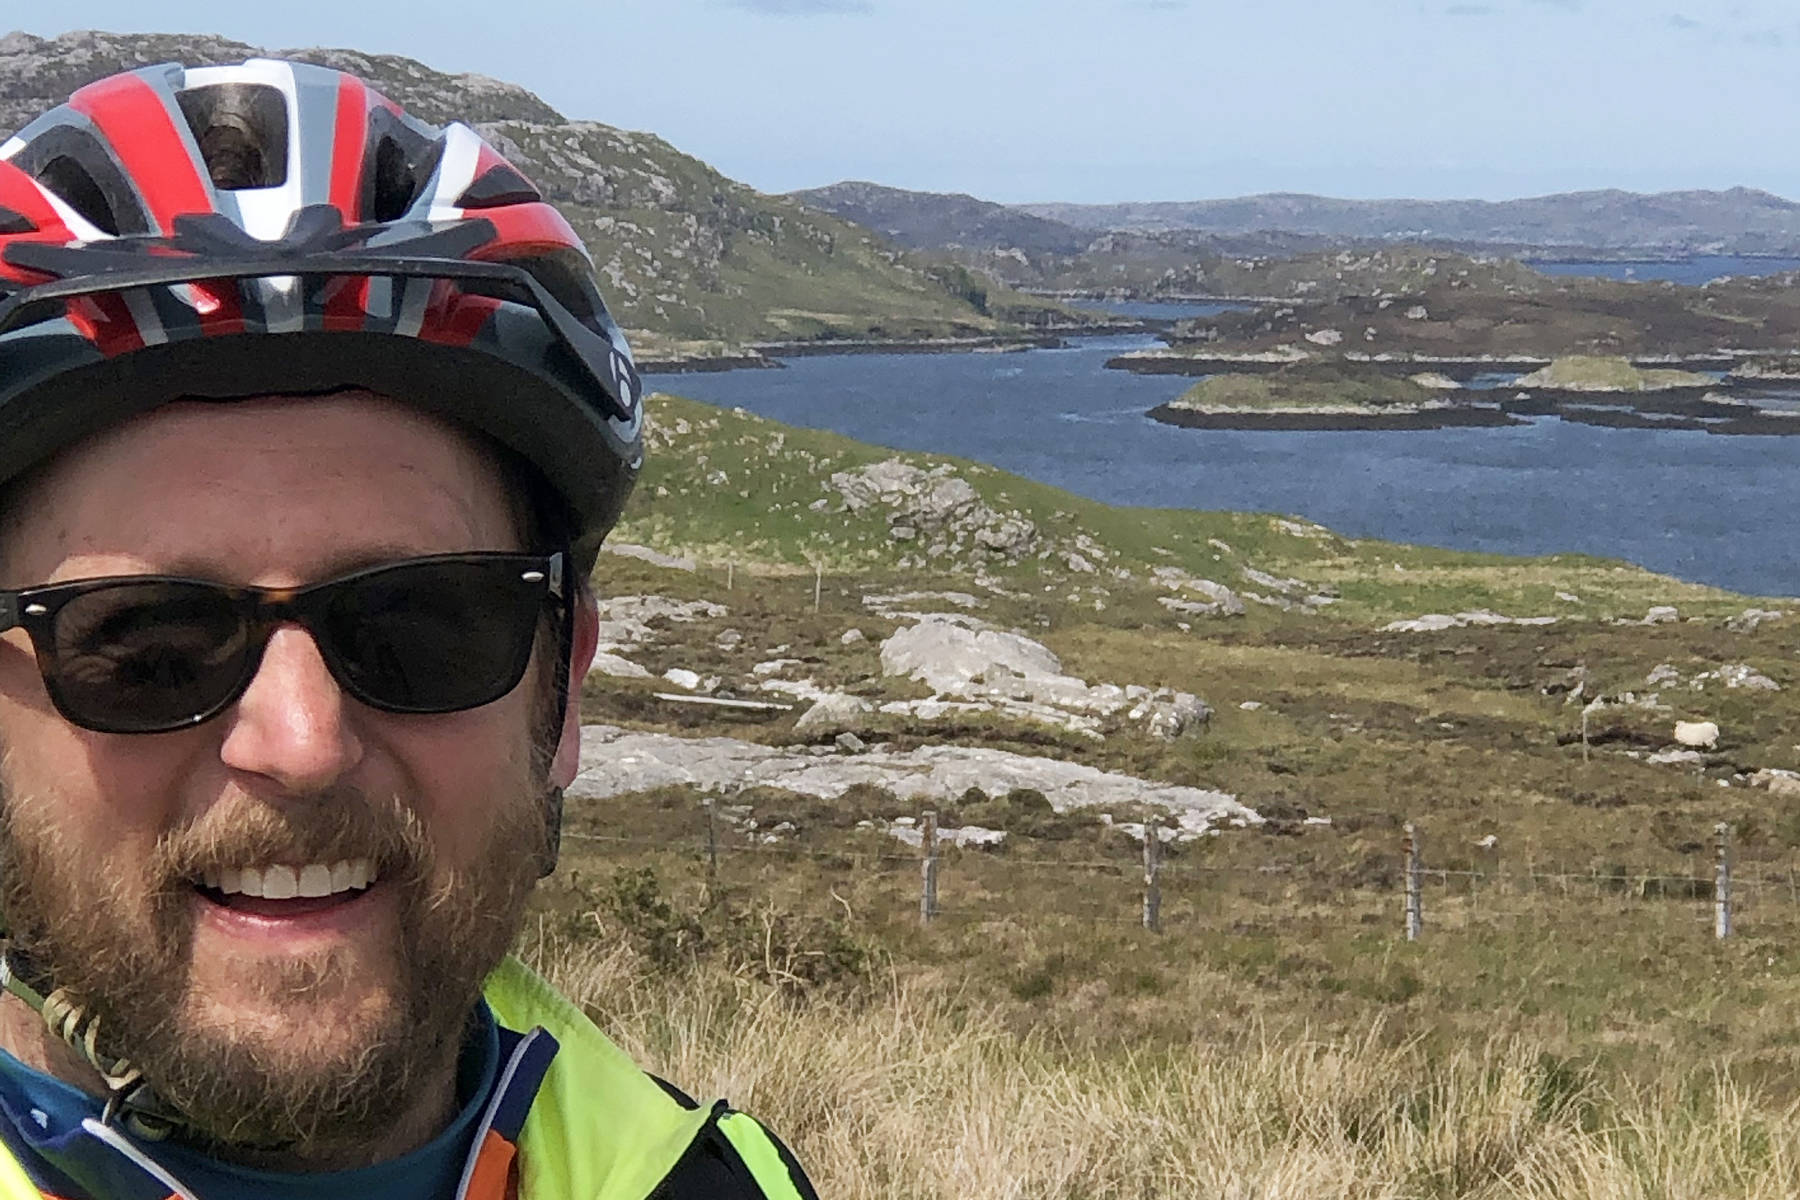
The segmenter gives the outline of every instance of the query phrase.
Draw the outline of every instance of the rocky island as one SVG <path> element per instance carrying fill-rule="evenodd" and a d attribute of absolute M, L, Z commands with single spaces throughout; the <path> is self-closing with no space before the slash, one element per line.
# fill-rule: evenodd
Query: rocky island
<path fill-rule="evenodd" d="M 1149 415 L 1160 422 L 1192 428 L 1255 430 L 1357 430 L 1432 429 L 1453 426 L 1496 426 L 1522 423 L 1493 404 L 1475 404 L 1466 390 L 1442 377 L 1397 378 L 1376 374 L 1360 375 L 1330 366 L 1289 366 L 1267 374 L 1229 373 L 1203 378 L 1175 400 L 1152 409 Z"/>

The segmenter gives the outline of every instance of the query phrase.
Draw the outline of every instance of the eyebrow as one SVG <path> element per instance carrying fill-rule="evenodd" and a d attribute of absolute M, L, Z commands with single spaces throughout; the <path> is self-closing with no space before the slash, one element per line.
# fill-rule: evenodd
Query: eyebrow
<path fill-rule="evenodd" d="M 299 587 L 330 580 L 367 568 L 437 553 L 459 552 L 423 549 L 415 546 L 389 544 L 363 547 L 338 553 L 317 561 L 298 581 Z M 221 570 L 217 560 L 178 558 L 151 571 L 141 573 L 197 579 L 233 586 L 241 586 L 246 582 Z"/>

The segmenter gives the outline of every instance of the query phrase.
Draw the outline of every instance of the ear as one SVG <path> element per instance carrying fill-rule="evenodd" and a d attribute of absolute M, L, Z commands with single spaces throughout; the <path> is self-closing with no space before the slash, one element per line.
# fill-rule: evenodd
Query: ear
<path fill-rule="evenodd" d="M 570 652 L 571 656 L 563 724 L 551 766 L 549 783 L 558 788 L 567 788 L 579 771 L 580 735 L 580 701 L 583 682 L 592 664 L 597 650 L 599 622 L 595 597 L 589 589 L 582 587 L 576 597 Z"/>

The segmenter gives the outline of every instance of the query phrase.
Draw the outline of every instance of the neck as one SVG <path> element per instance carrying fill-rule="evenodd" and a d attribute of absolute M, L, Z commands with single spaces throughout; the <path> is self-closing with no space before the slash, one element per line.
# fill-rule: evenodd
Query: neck
<path fill-rule="evenodd" d="M 448 1125 L 456 1113 L 456 1072 L 461 1043 L 452 1043 L 441 1062 L 420 1080 L 412 1102 L 378 1128 L 353 1138 L 319 1138 L 305 1143 L 276 1148 L 237 1145 L 208 1138 L 204 1129 L 186 1140 L 221 1161 L 273 1171 L 314 1172 L 355 1169 L 394 1159 L 425 1145 Z M 0 993 L 0 1048 L 30 1068 L 59 1079 L 100 1100 L 109 1099 L 109 1091 L 99 1072 L 49 1029 L 42 1017 L 20 998 L 10 993 Z"/>

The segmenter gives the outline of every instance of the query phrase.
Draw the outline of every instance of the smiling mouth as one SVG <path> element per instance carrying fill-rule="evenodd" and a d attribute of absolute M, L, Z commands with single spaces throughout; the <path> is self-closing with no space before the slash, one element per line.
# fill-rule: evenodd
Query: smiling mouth
<path fill-rule="evenodd" d="M 378 870 L 368 857 L 302 865 L 274 864 L 208 870 L 194 886 L 203 898 L 220 907 L 252 915 L 273 917 L 306 915 L 349 902 L 365 894 L 378 879 Z"/>

